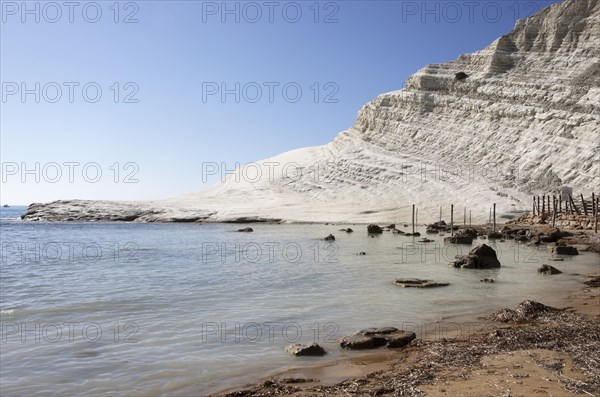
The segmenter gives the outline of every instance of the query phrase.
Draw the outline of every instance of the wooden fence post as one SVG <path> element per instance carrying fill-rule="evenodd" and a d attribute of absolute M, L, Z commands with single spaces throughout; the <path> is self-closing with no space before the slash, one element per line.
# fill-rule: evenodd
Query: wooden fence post
<path fill-rule="evenodd" d="M 555 197 L 553 197 L 553 214 L 552 223 L 552 227 L 555 227 L 555 223 L 556 219 L 557 211 L 556 212 L 557 206 L 557 201 Z"/>
<path fill-rule="evenodd" d="M 451 221 L 450 219 L 451 227 L 451 236 L 455 235 L 454 234 L 453 221 L 453 204 L 451 204 Z"/>
<path fill-rule="evenodd" d="M 587 206 L 582 193 L 580 193 L 580 196 L 582 203 L 584 215 L 586 215 L 587 217 L 588 213 Z"/>
<path fill-rule="evenodd" d="M 576 206 L 570 193 L 569 195 L 569 199 L 571 206 L 572 210 L 574 210 L 575 211 L 577 215 L 581 215 L 578 208 Z"/>
<path fill-rule="evenodd" d="M 412 234 L 416 233 L 415 232 L 415 206 L 413 203 L 412 208 Z"/>

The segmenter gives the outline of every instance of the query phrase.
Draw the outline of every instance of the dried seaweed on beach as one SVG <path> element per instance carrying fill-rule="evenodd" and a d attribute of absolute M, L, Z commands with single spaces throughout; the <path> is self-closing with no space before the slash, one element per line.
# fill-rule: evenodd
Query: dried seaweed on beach
<path fill-rule="evenodd" d="M 524 301 L 514 310 L 504 309 L 489 316 L 496 321 L 503 319 L 517 324 L 500 328 L 492 327 L 490 331 L 464 339 L 427 341 L 415 340 L 407 351 L 417 356 L 416 361 L 410 363 L 402 359 L 393 362 L 389 370 L 376 372 L 357 379 L 351 379 L 332 386 L 310 386 L 304 389 L 291 386 L 275 379 L 246 390 L 226 395 L 230 397 L 295 395 L 300 396 L 398 396 L 421 397 L 426 394 L 419 387 L 454 380 L 467 380 L 474 369 L 482 368 L 482 359 L 487 356 L 512 353 L 517 351 L 541 349 L 566 353 L 571 357 L 574 366 L 586 376 L 586 381 L 571 378 L 563 373 L 563 363 L 559 361 L 551 363 L 537 362 L 535 364 L 551 372 L 561 380 L 560 384 L 568 391 L 579 394 L 600 395 L 600 315 L 593 318 L 569 311 L 555 308 L 533 301 Z M 511 374 L 511 377 L 526 378 L 527 374 Z"/>
<path fill-rule="evenodd" d="M 531 321 L 543 315 L 560 311 L 560 309 L 554 308 L 529 299 L 519 304 L 515 310 L 504 308 L 486 317 L 489 320 L 503 322 L 515 322 L 515 323 Z"/>

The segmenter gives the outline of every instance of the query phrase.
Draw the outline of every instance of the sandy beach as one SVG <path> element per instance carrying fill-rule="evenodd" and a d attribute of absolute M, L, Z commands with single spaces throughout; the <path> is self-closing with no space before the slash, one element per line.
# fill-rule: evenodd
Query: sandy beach
<path fill-rule="evenodd" d="M 482 313 L 476 317 L 468 316 L 451 319 L 457 322 L 477 321 L 478 326 L 467 332 L 466 327 L 453 335 L 445 333 L 443 338 L 434 331 L 421 335 L 406 347 L 395 349 L 380 348 L 354 358 L 289 369 L 258 380 L 255 384 L 225 389 L 216 395 L 229 396 L 265 396 L 270 395 L 319 396 L 379 395 L 402 396 L 543 396 L 600 395 L 600 257 L 593 255 L 599 270 L 588 274 L 580 274 L 581 286 L 556 297 L 553 306 L 546 306 L 545 302 L 525 301 L 513 308 L 500 308 L 492 313 Z M 571 244 L 582 250 L 599 252 L 598 235 L 590 231 L 571 230 L 574 236 L 548 246 Z M 517 222 L 501 226 L 504 234 L 514 230 L 529 230 L 534 245 L 536 233 L 546 233 L 552 228 L 532 218 L 523 217 Z M 485 225 L 475 229 L 486 230 Z"/>

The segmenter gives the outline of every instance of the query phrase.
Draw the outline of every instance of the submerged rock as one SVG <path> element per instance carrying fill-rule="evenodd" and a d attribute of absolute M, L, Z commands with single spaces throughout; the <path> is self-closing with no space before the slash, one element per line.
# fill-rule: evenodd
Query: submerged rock
<path fill-rule="evenodd" d="M 295 356 L 322 356 L 326 354 L 326 352 L 323 347 L 322 347 L 316 343 L 309 344 L 311 345 L 303 344 L 292 344 L 287 346 L 284 350 L 289 353 Z"/>
<path fill-rule="evenodd" d="M 550 275 L 561 274 L 562 272 L 552 266 L 545 264 L 544 264 L 539 268 L 538 267 L 537 272 L 546 275 Z"/>
<path fill-rule="evenodd" d="M 331 234 L 330 234 L 324 238 L 322 239 L 325 241 L 335 241 L 335 237 Z"/>
<path fill-rule="evenodd" d="M 562 255 L 577 255 L 579 254 L 577 248 L 572 246 L 557 246 L 552 248 L 552 252 L 553 254 Z"/>
<path fill-rule="evenodd" d="M 394 327 L 383 327 L 381 328 L 368 328 L 360 331 L 353 335 L 343 337 L 340 341 L 341 347 L 349 349 L 370 349 L 385 346 L 392 348 L 402 347 L 407 345 L 417 337 L 414 332 L 400 330 Z"/>
<path fill-rule="evenodd" d="M 498 232 L 489 232 L 487 236 L 488 239 L 502 239 L 502 234 Z"/>
<path fill-rule="evenodd" d="M 424 279 L 408 278 L 409 279 L 396 278 L 394 283 L 404 288 L 431 288 L 436 287 L 447 286 L 450 284 L 447 282 L 438 282 L 431 280 Z"/>
<path fill-rule="evenodd" d="M 472 244 L 473 240 L 473 236 L 461 235 L 454 235 L 456 236 L 445 237 L 444 240 L 445 243 L 460 244 Z"/>
<path fill-rule="evenodd" d="M 241 232 L 253 232 L 253 229 L 251 227 L 247 227 L 245 228 L 239 229 L 236 231 Z"/>
<path fill-rule="evenodd" d="M 369 234 L 379 234 L 383 233 L 383 229 L 379 226 L 375 224 L 370 224 L 369 226 L 368 224 L 367 230 Z"/>
<path fill-rule="evenodd" d="M 386 338 L 374 336 L 356 335 L 349 335 L 351 336 L 346 336 L 340 339 L 340 347 L 348 349 L 370 349 L 379 347 L 384 346 L 387 342 Z"/>

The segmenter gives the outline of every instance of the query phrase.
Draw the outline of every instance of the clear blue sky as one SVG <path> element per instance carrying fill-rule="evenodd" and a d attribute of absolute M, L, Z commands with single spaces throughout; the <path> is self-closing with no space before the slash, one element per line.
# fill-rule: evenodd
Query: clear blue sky
<path fill-rule="evenodd" d="M 202 162 L 244 163 L 266 158 L 291 149 L 327 143 L 353 123 L 360 107 L 381 93 L 401 88 L 406 78 L 427 64 L 453 60 L 463 53 L 479 50 L 514 27 L 515 17 L 523 18 L 555 1 L 336 1 L 258 2 L 147 1 L 119 2 L 115 8 L 115 1 L 78 2 L 66 7 L 63 2 L 26 2 L 1 1 L 0 74 L 2 84 L 0 153 L 3 166 L 1 203 L 24 204 L 61 199 L 157 199 L 198 191 L 215 182 L 202 180 Z M 240 83 L 240 102 L 236 104 L 234 94 L 202 96 L 224 82 L 230 90 Z M 135 170 L 136 183 L 123 183 L 126 176 Z M 296 87 L 302 88 L 302 96 L 295 103 Z M 268 83 L 276 83 L 270 102 Z M 257 100 L 256 85 L 261 87 L 262 97 Z M 115 175 L 114 163 L 119 163 L 120 173 Z M 103 172 L 98 179 L 95 174 L 97 167 Z M 287 96 L 281 90 L 289 82 Z M 96 95 L 97 86 L 103 91 L 101 97 Z M 33 91 L 23 97 L 23 88 Z M 82 175 L 86 163 L 87 180 Z M 34 171 L 25 174 L 23 166 Z"/>

